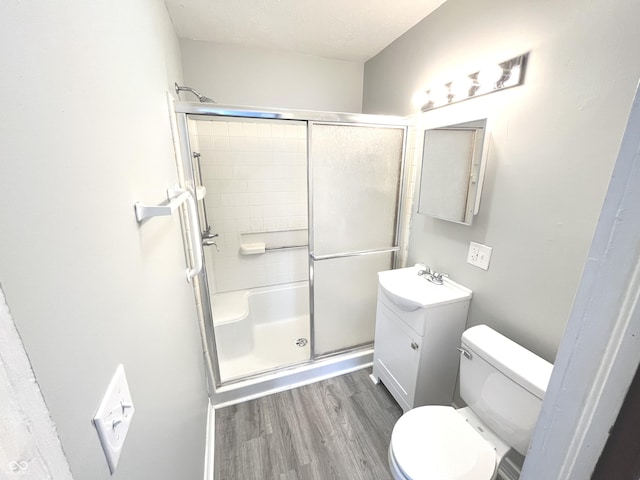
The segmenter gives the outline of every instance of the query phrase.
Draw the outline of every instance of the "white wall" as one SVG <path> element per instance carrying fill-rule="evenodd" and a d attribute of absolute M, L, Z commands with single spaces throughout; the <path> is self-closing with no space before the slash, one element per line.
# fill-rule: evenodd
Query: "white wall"
<path fill-rule="evenodd" d="M 196 479 L 202 477 L 207 400 L 193 292 L 183 276 L 186 269 L 178 217 L 155 219 L 139 227 L 134 218 L 133 203 L 139 200 L 151 203 L 164 201 L 166 188 L 177 180 L 165 92 L 181 78 L 179 47 L 163 3 L 152 0 L 22 2 L 11 0 L 0 3 L 0 60 L 4 74 L 0 97 L 3 108 L 0 132 L 0 224 L 1 228 L 0 281 L 76 479 Z M 111 478 L 91 420 L 119 362 L 125 366 L 136 410 L 116 474 Z"/>
<path fill-rule="evenodd" d="M 221 104 L 288 108 L 308 110 L 339 111 L 360 113 L 362 107 L 363 63 L 353 62 L 300 54 L 182 39 L 180 43 L 185 84 L 192 87 Z M 195 96 L 184 92 L 180 97 L 184 100 L 195 101 Z"/>
<path fill-rule="evenodd" d="M 474 0 L 450 0 L 365 65 L 363 110 L 367 113 L 411 113 L 411 97 L 418 88 L 450 80 L 457 74 L 473 73 L 486 61 L 502 61 L 529 50 L 531 54 L 524 86 L 428 112 L 422 118 L 429 126 L 442 125 L 488 116 L 493 126 L 487 173 L 480 214 L 471 228 L 413 215 L 408 262 L 424 261 L 474 290 L 469 325 L 487 323 L 550 360 L 554 358 L 567 319 L 600 210 L 640 72 L 640 63 L 633 60 L 640 55 L 640 35 L 635 24 L 640 12 L 640 3 L 633 1 L 510 2 L 499 0 L 484 2 L 481 9 Z M 490 269 L 486 272 L 465 263 L 469 241 L 484 243 L 494 248 Z"/>

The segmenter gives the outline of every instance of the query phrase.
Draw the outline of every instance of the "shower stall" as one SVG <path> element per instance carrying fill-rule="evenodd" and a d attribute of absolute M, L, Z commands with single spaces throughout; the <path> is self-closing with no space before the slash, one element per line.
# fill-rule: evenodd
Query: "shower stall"
<path fill-rule="evenodd" d="M 399 248 L 407 122 L 406 118 L 369 115 L 237 108 L 210 104 L 179 102 L 176 107 L 185 185 L 197 197 L 205 267 L 197 279 L 196 292 L 215 392 L 229 392 L 246 384 L 257 385 L 264 379 L 277 380 L 269 388 L 303 381 L 316 370 L 322 375 L 371 362 L 377 287 L 377 272 L 394 268 Z"/>

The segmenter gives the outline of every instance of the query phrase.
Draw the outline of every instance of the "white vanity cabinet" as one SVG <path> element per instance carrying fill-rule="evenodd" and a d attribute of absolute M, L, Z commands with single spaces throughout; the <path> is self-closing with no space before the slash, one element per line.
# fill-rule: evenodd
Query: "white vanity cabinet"
<path fill-rule="evenodd" d="M 372 378 L 374 382 L 381 381 L 405 411 L 417 406 L 430 404 L 451 405 L 453 398 L 459 361 L 458 349 L 466 323 L 469 304 L 472 294 L 470 290 L 445 278 L 443 285 L 433 284 L 418 274 L 422 267 L 416 266 L 379 273 L 373 371 Z"/>

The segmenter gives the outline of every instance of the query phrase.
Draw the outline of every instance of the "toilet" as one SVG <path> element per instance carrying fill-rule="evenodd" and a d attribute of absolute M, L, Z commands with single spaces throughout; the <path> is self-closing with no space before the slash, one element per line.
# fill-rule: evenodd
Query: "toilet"
<path fill-rule="evenodd" d="M 526 456 L 533 429 L 535 425 L 552 370 L 551 364 L 485 325 L 479 325 L 466 330 L 462 336 L 460 352 L 460 394 L 467 406 L 458 410 L 448 406 L 431 405 L 418 407 L 408 411 L 399 419 L 394 427 L 389 448 L 389 466 L 395 480 L 491 480 L 496 478 L 499 463 L 511 448 Z"/>

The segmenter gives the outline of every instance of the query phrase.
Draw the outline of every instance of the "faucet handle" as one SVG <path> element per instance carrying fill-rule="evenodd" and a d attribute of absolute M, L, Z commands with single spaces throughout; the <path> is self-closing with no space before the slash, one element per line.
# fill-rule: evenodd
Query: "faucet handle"
<path fill-rule="evenodd" d="M 418 263 L 419 266 L 423 267 L 423 270 L 418 271 L 418 275 L 421 276 L 428 275 L 432 275 L 434 272 L 429 265 L 422 263 Z"/>
<path fill-rule="evenodd" d="M 433 283 L 437 284 L 438 285 L 442 285 L 443 283 L 443 278 L 448 278 L 449 276 L 448 274 L 444 273 L 432 272 L 428 279 L 429 280 Z"/>

